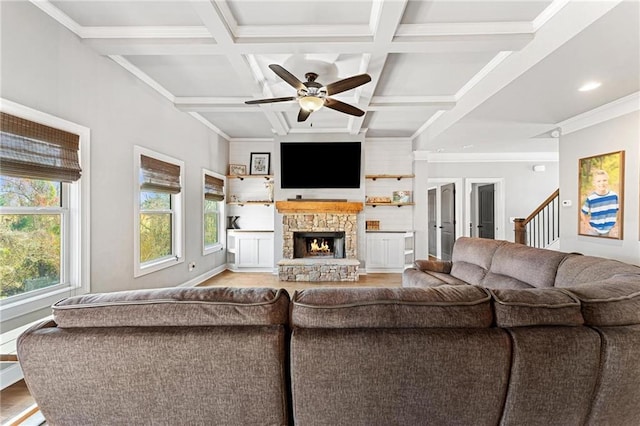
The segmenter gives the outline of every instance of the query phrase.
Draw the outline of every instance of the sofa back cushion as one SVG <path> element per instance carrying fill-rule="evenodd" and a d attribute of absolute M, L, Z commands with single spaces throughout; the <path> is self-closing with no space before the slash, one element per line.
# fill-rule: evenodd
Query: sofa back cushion
<path fill-rule="evenodd" d="M 500 327 L 516 327 L 546 325 L 569 326 L 579 326 L 585 324 L 582 316 L 580 302 L 576 297 L 567 292 L 560 289 L 549 288 L 541 289 L 531 288 L 529 289 L 501 289 L 491 290 L 494 306 L 496 325 Z"/>
<path fill-rule="evenodd" d="M 523 284 L 538 288 L 547 287 L 553 287 L 559 263 L 567 256 L 567 253 L 531 247 L 520 244 L 506 242 L 496 249 L 491 263 L 490 272 L 482 281 L 482 285 L 491 288 L 514 287 L 503 285 L 502 280 L 509 282 L 517 281 Z"/>
<path fill-rule="evenodd" d="M 413 288 L 315 288 L 296 291 L 292 298 L 291 327 L 318 328 L 455 328 L 461 327 L 476 328 L 491 327 L 493 318 L 491 310 L 490 295 L 486 289 L 475 286 L 457 286 L 443 285 L 437 287 Z"/>
<path fill-rule="evenodd" d="M 586 324 L 592 326 L 619 326 L 640 324 L 640 275 L 630 274 L 619 274 L 604 280 L 564 289 L 568 293 L 580 300 L 582 312 Z"/>
<path fill-rule="evenodd" d="M 460 237 L 455 241 L 452 254 L 452 259 L 453 263 L 451 271 L 451 275 L 470 284 L 476 285 L 480 285 L 491 265 L 493 256 L 497 249 L 505 243 L 505 241 L 464 237 Z"/>
<path fill-rule="evenodd" d="M 287 362 L 289 296 L 285 291 L 272 289 L 208 288 L 168 288 L 80 296 L 67 299 L 54 306 L 54 321 L 31 328 L 22 334 L 17 341 L 18 354 L 26 383 L 48 424 L 103 425 L 130 424 L 289 424 Z"/>
<path fill-rule="evenodd" d="M 193 287 L 195 288 L 167 288 L 125 291 L 109 293 L 97 293 L 71 297 L 62 300 L 53 305 L 53 318 L 59 328 L 91 327 L 183 326 L 260 325 L 286 324 L 288 320 L 289 296 L 286 291 L 268 288 Z"/>
<path fill-rule="evenodd" d="M 638 276 L 640 281 L 640 267 L 615 260 L 592 256 L 588 256 L 576 254 L 569 254 L 566 258 L 559 266 L 555 280 L 555 287 L 569 287 L 605 280 L 618 274 L 630 274 Z"/>

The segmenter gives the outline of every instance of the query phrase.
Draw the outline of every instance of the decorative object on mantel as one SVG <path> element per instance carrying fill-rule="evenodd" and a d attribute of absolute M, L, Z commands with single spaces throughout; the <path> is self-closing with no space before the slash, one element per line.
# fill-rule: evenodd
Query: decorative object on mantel
<path fill-rule="evenodd" d="M 250 153 L 250 175 L 268 175 L 270 167 L 270 153 Z"/>
<path fill-rule="evenodd" d="M 273 200 L 274 202 L 274 182 L 273 180 L 269 180 L 264 183 L 264 184 L 267 189 L 268 201 L 272 202 Z"/>
<path fill-rule="evenodd" d="M 411 191 L 405 190 L 403 191 L 394 191 L 393 193 L 392 202 L 395 203 L 410 203 L 411 201 Z"/>
<path fill-rule="evenodd" d="M 378 220 L 367 220 L 366 222 L 365 220 L 366 226 L 366 230 L 379 230 L 380 228 L 380 221 Z"/>
<path fill-rule="evenodd" d="M 246 165 L 236 164 L 229 164 L 229 175 L 234 176 L 246 175 L 247 173 L 247 169 Z"/>
<path fill-rule="evenodd" d="M 373 203 L 377 204 L 390 203 L 392 202 L 391 197 L 375 196 L 366 197 L 366 203 Z"/>

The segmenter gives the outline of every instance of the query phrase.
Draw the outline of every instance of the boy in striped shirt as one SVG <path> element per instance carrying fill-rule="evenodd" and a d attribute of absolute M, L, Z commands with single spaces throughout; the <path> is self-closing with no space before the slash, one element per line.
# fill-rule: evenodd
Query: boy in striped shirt
<path fill-rule="evenodd" d="M 581 209 L 581 214 L 582 228 L 587 235 L 606 236 L 617 236 L 617 228 L 613 231 L 617 223 L 617 214 L 619 210 L 619 197 L 615 192 L 609 190 L 609 177 L 606 171 L 602 170 L 596 170 L 593 174 L 593 179 L 594 191 L 588 195 Z"/>

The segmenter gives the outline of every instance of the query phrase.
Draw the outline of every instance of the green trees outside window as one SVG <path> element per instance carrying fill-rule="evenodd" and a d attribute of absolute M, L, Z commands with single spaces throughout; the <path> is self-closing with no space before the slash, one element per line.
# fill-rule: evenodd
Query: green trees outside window
<path fill-rule="evenodd" d="M 204 199 L 204 242 L 205 248 L 210 247 L 218 243 L 219 243 L 219 219 L 220 221 L 219 207 L 220 201 L 208 200 Z"/>
<path fill-rule="evenodd" d="M 153 261 L 168 256 L 172 255 L 172 227 L 173 213 L 171 207 L 171 194 L 148 191 L 140 191 L 140 262 L 143 263 Z"/>
<path fill-rule="evenodd" d="M 58 182 L 0 176 L 0 298 L 5 298 L 61 283 L 61 273 L 62 245 L 61 230 L 65 211 L 62 207 L 62 184 Z"/>

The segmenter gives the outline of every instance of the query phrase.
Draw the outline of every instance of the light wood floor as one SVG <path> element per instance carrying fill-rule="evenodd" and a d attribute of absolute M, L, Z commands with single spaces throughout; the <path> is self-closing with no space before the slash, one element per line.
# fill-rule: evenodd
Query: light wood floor
<path fill-rule="evenodd" d="M 35 403 L 29 392 L 24 381 L 20 380 L 14 384 L 0 391 L 0 423 L 2 424 L 16 416 Z"/>
<path fill-rule="evenodd" d="M 316 287 L 401 287 L 401 279 L 402 275 L 399 273 L 375 273 L 361 274 L 358 281 L 354 282 L 296 282 L 280 281 L 277 275 L 269 273 L 235 272 L 227 270 L 198 285 L 201 286 L 217 286 L 240 287 L 261 287 L 284 288 L 291 295 L 297 290 L 306 289 Z"/>

